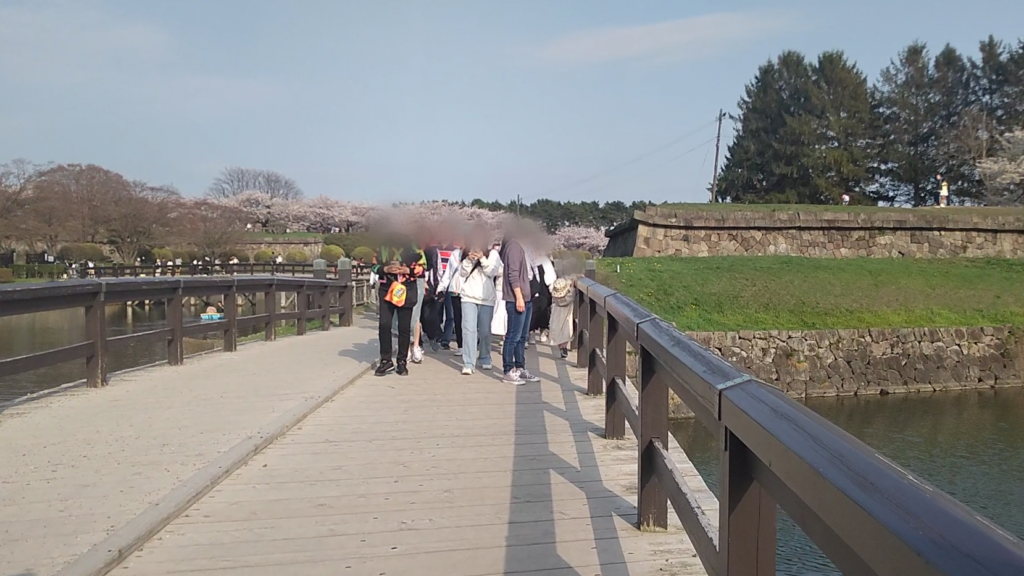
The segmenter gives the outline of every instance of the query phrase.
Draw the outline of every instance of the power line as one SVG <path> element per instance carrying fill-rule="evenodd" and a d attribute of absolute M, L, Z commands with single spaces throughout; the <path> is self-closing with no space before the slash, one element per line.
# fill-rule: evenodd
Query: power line
<path fill-rule="evenodd" d="M 717 115 L 716 118 L 690 131 L 674 140 L 642 154 L 630 160 L 586 177 L 555 188 L 549 189 L 538 194 L 533 198 L 546 197 L 552 194 L 566 190 L 584 184 L 591 182 L 599 178 L 634 164 L 674 146 L 716 123 L 718 119 Z"/>
<path fill-rule="evenodd" d="M 713 137 L 705 141 L 649 169 L 635 174 L 631 177 L 608 185 L 595 188 L 589 188 L 581 192 L 588 194 L 601 191 L 636 180 L 637 178 L 658 170 L 678 160 L 715 142 L 716 138 Z"/>

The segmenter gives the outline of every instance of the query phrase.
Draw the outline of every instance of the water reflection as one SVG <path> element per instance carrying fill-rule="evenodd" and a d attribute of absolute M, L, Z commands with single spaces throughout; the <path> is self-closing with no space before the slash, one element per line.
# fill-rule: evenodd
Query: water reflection
<path fill-rule="evenodd" d="M 1024 417 L 1024 388 L 976 391 L 950 391 L 928 395 L 924 394 L 811 399 L 807 406 L 874 448 L 883 455 L 943 490 L 1020 538 L 1024 538 Z M 777 573 L 786 576 L 834 575 L 839 573 L 831 563 L 789 518 L 779 511 Z M 709 486 L 717 492 L 719 484 L 719 464 L 716 440 L 703 426 L 691 420 L 673 423 L 673 432 Z"/>
<path fill-rule="evenodd" d="M 86 340 L 84 310 L 79 308 L 45 312 L 0 318 L 0 360 L 80 343 Z M 82 359 L 6 378 L 0 378 L 0 403 L 85 378 L 85 364 Z M 165 309 L 161 303 L 146 307 L 120 304 L 106 306 L 107 333 L 109 337 L 148 331 L 167 327 Z M 108 373 L 167 360 L 167 347 L 161 342 L 135 343 L 112 350 L 107 359 Z M 218 333 L 186 340 L 186 354 L 212 349 L 220 343 L 221 337 Z M 262 299 L 252 303 L 247 303 L 239 309 L 242 316 L 252 314 L 255 307 L 262 306 Z M 199 322 L 200 308 L 185 311 L 186 324 Z"/>

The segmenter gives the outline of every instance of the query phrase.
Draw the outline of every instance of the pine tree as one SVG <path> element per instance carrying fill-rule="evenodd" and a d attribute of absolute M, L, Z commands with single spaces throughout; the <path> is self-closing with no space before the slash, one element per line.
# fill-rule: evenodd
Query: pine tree
<path fill-rule="evenodd" d="M 875 106 L 882 123 L 880 148 L 877 166 L 876 197 L 881 201 L 919 206 L 936 203 L 938 194 L 938 186 L 935 176 L 940 172 L 932 153 L 936 137 L 935 108 L 932 101 L 932 70 L 929 53 L 925 43 L 915 42 L 903 50 L 881 73 L 873 91 Z"/>
<path fill-rule="evenodd" d="M 789 50 L 774 60 L 761 65 L 754 80 L 746 88 L 745 95 L 739 102 L 738 124 L 733 142 L 727 147 L 727 158 L 720 175 L 719 199 L 733 202 L 778 203 L 809 202 L 813 197 L 813 183 L 808 170 L 802 165 L 807 127 L 792 120 L 806 114 L 811 102 L 812 86 L 809 68 L 802 54 Z"/>

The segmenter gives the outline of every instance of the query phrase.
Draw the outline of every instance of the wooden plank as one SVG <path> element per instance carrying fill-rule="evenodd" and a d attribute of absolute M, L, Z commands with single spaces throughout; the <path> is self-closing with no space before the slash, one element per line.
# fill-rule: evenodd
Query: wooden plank
<path fill-rule="evenodd" d="M 15 375 L 62 363 L 85 358 L 93 351 L 93 342 L 84 342 L 43 352 L 25 355 L 18 357 L 0 360 L 0 378 Z"/>

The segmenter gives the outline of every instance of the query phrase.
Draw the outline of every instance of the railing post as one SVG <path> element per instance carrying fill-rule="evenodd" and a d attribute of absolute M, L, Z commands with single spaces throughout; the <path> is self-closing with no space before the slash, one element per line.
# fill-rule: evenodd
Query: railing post
<path fill-rule="evenodd" d="M 85 309 L 87 338 L 94 344 L 91 354 L 86 357 L 87 383 L 88 387 L 98 388 L 107 385 L 107 378 L 105 361 L 106 335 L 105 301 L 104 294 L 105 284 L 100 283 L 100 291 L 96 293 L 94 300 Z"/>
<path fill-rule="evenodd" d="M 321 331 L 328 331 L 330 328 L 330 293 L 329 286 L 325 285 L 320 288 L 320 302 L 322 307 L 320 312 L 321 322 Z"/>
<path fill-rule="evenodd" d="M 309 304 L 309 293 L 307 290 L 305 285 L 297 289 L 296 297 L 298 316 L 296 327 L 296 335 L 304 335 L 306 332 L 306 326 Z"/>
<path fill-rule="evenodd" d="M 233 283 L 225 297 L 224 307 L 225 313 L 225 319 L 227 323 L 223 333 L 224 339 L 223 351 L 227 352 L 233 352 L 237 350 L 237 315 L 238 311 L 237 302 L 237 288 Z"/>
<path fill-rule="evenodd" d="M 342 309 L 339 315 L 339 326 L 351 326 L 353 320 L 354 298 L 352 262 L 349 258 L 341 258 L 337 263 L 337 277 L 338 281 L 341 285 L 339 293 L 339 306 Z"/>
<path fill-rule="evenodd" d="M 168 325 L 172 331 L 172 335 L 168 341 L 168 365 L 179 365 L 183 363 L 184 352 L 183 339 L 183 299 L 181 287 L 177 287 L 173 296 L 172 296 L 165 301 L 166 314 Z"/>
<path fill-rule="evenodd" d="M 264 295 L 265 299 L 264 306 L 267 317 L 265 328 L 265 341 L 274 341 L 276 338 L 276 316 L 277 306 L 276 281 L 272 281 Z"/>
<path fill-rule="evenodd" d="M 669 446 L 668 429 L 668 408 L 669 400 L 667 375 L 663 370 L 659 372 L 655 359 L 647 350 L 641 347 L 640 354 L 640 393 L 639 408 L 640 418 L 638 482 L 638 516 L 640 530 L 660 530 L 667 529 L 668 519 L 668 501 L 666 491 L 662 489 L 657 477 L 655 460 L 658 456 L 653 442 L 658 441 L 664 446 Z"/>
<path fill-rule="evenodd" d="M 724 576 L 774 576 L 776 572 L 776 503 L 752 476 L 752 461 L 754 457 L 743 443 L 727 429 L 723 427 L 720 494 L 719 545 Z"/>
<path fill-rule="evenodd" d="M 625 384 L 626 360 L 626 335 L 620 324 L 612 315 L 607 314 L 607 345 L 605 350 L 606 368 L 606 375 L 605 438 L 610 439 L 625 439 L 625 416 L 618 403 L 619 399 L 619 393 L 612 380 L 617 377 Z"/>
<path fill-rule="evenodd" d="M 588 296 L 577 290 L 577 312 L 576 316 L 577 332 L 577 349 L 576 368 L 582 368 L 586 367 L 589 360 L 590 351 L 592 339 L 588 335 L 589 328 L 590 308 L 593 305 Z M 585 277 L 591 279 L 595 279 L 596 267 L 594 261 L 588 259 L 585 269 Z"/>
<path fill-rule="evenodd" d="M 595 300 L 590 299 L 588 325 L 588 343 L 589 347 L 588 360 L 588 395 L 597 396 L 604 394 L 604 381 L 605 375 L 600 372 L 596 356 L 602 348 L 604 341 L 604 325 L 600 307 Z"/>

